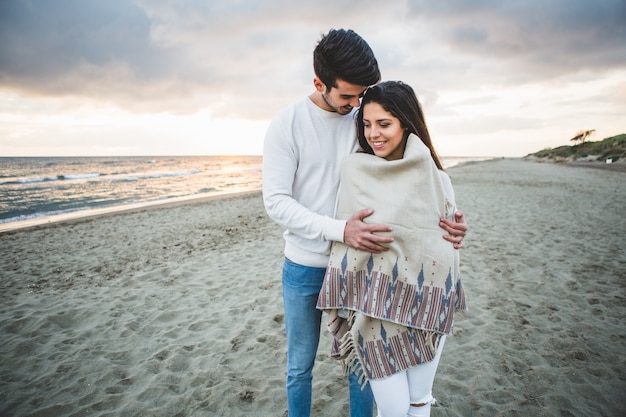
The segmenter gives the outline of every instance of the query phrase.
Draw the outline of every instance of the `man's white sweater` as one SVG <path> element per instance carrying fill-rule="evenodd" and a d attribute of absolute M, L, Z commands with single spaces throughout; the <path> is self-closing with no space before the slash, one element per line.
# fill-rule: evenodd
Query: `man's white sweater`
<path fill-rule="evenodd" d="M 333 219 L 340 180 L 340 169 L 343 158 L 358 149 L 355 131 L 354 111 L 346 116 L 323 110 L 306 97 L 281 110 L 271 123 L 265 137 L 263 156 L 263 195 L 266 211 L 271 218 L 285 229 L 285 256 L 295 263 L 312 267 L 326 267 L 332 241 L 343 242 L 346 221 Z"/>

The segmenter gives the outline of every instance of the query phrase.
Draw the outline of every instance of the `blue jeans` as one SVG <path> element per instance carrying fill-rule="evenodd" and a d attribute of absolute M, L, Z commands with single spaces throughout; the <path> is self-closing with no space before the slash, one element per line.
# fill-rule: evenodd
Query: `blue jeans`
<path fill-rule="evenodd" d="M 317 300 L 323 281 L 325 273 L 325 268 L 319 268 L 309 267 L 297 264 L 285 258 L 282 281 L 286 331 L 288 344 L 287 379 L 286 383 L 289 417 L 310 417 L 312 398 L 312 372 L 319 343 L 322 312 L 316 308 Z M 349 377 L 350 393 L 350 417 L 372 417 L 374 399 L 368 382 L 363 390 L 355 377 L 352 373 Z"/>

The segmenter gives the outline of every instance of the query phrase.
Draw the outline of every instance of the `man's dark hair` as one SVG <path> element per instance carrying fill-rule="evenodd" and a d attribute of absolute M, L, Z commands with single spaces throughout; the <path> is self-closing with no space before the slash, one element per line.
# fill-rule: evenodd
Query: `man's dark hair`
<path fill-rule="evenodd" d="M 373 52 L 367 42 L 352 30 L 338 29 L 331 29 L 327 34 L 322 36 L 313 53 L 313 61 L 315 74 L 329 89 L 337 86 L 338 79 L 360 86 L 369 86 L 377 83 L 381 78 L 378 64 Z"/>

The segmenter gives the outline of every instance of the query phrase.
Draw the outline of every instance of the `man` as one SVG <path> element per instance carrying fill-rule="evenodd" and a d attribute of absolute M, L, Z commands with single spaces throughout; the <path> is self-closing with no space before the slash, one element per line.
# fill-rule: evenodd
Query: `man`
<path fill-rule="evenodd" d="M 315 91 L 309 96 L 299 100 L 281 111 L 270 124 L 265 138 L 263 160 L 263 194 L 265 207 L 269 216 L 285 229 L 285 256 L 282 281 L 288 351 L 287 366 L 287 393 L 289 417 L 310 417 L 312 386 L 312 371 L 320 337 L 321 313 L 316 307 L 317 298 L 323 281 L 332 241 L 341 241 L 356 249 L 377 253 L 387 250 L 384 245 L 394 239 L 376 233 L 393 231 L 389 226 L 364 223 L 363 219 L 373 213 L 365 207 L 347 221 L 333 219 L 339 183 L 341 162 L 344 157 L 358 149 L 355 130 L 354 113 L 366 88 L 380 81 L 380 74 L 376 58 L 368 44 L 354 30 L 331 30 L 322 37 L 314 51 Z M 373 397 L 368 384 L 363 390 L 354 376 L 350 375 L 350 405 L 351 417 L 373 417 Z M 440 225 L 451 234 L 443 237 L 460 249 L 467 228 L 459 212 L 456 224 L 445 220 Z"/>

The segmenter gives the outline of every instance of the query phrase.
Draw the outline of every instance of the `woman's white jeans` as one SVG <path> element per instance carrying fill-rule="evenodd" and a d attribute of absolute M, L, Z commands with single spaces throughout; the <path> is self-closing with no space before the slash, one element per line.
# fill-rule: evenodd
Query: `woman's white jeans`
<path fill-rule="evenodd" d="M 383 379 L 373 379 L 369 381 L 377 405 L 379 417 L 429 417 L 432 399 L 432 389 L 437 368 L 445 341 L 445 335 L 441 337 L 435 358 L 431 361 L 408 369 Z M 419 407 L 410 404 L 426 404 Z"/>

